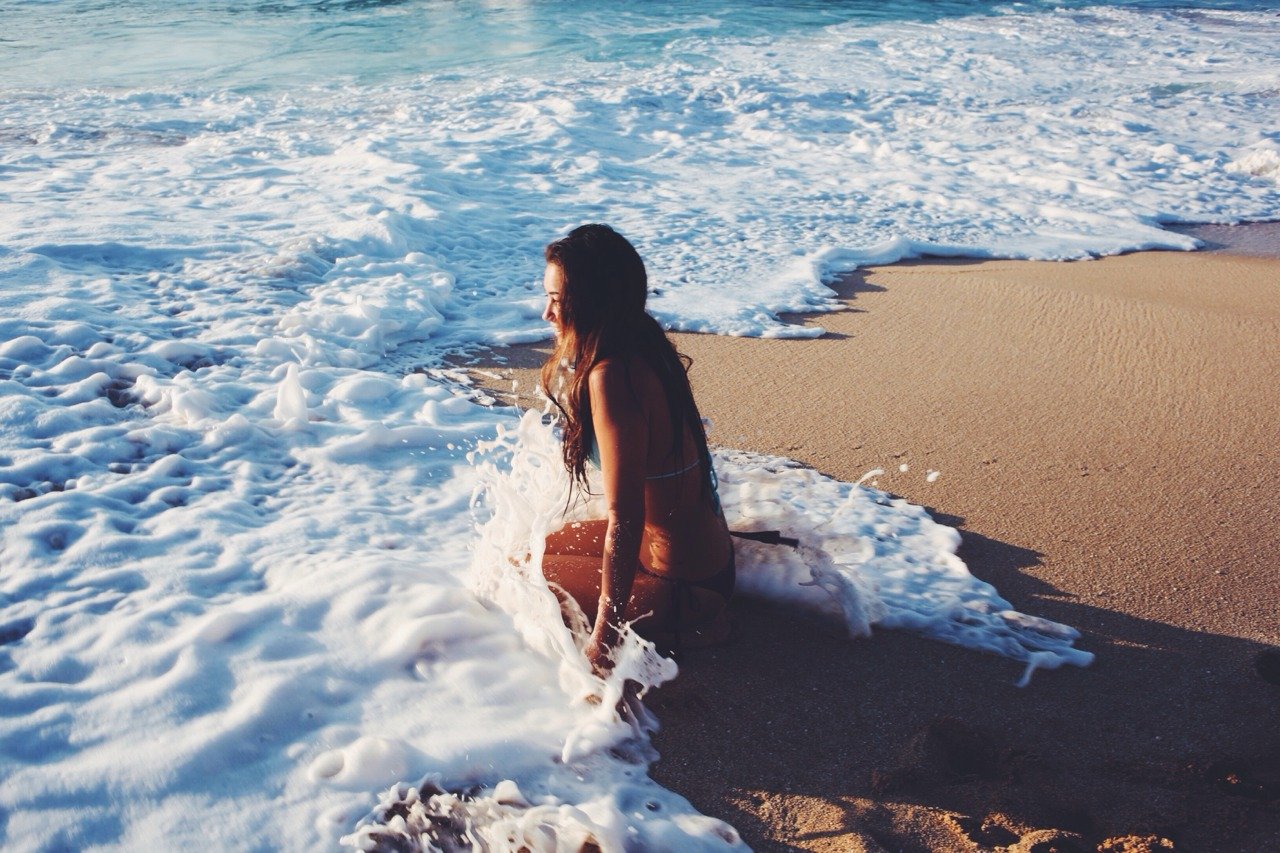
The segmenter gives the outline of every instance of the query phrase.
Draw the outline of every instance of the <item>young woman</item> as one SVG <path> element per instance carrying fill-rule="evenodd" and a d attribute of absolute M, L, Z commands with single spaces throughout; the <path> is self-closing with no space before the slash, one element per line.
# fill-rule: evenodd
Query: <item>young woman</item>
<path fill-rule="evenodd" d="M 586 489 L 588 463 L 601 470 L 607 518 L 572 524 L 548 536 L 543 568 L 546 579 L 572 596 L 595 621 L 585 654 L 598 673 L 608 671 L 621 624 L 633 621 L 638 632 L 665 647 L 703 645 L 724 639 L 729 630 L 725 609 L 734 587 L 734 552 L 719 503 L 705 432 L 686 376 L 687 361 L 679 355 L 656 321 L 646 313 L 647 279 L 644 264 L 631 243 L 607 225 L 581 225 L 546 248 L 544 319 L 554 327 L 557 345 L 542 370 L 542 384 L 561 414 L 564 463 L 577 486 Z"/>

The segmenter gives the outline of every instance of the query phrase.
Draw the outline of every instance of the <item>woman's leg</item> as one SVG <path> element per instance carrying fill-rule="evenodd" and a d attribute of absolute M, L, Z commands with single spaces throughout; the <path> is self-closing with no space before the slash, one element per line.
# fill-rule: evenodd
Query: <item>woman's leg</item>
<path fill-rule="evenodd" d="M 589 621 L 593 621 L 597 613 L 600 594 L 601 557 L 570 554 L 548 554 L 543 558 L 543 575 L 548 582 L 557 584 L 580 605 Z M 644 572 L 637 572 L 624 618 L 628 621 L 635 620 L 651 612 L 656 625 L 664 625 L 669 613 L 672 601 L 671 584 Z"/>
<path fill-rule="evenodd" d="M 593 621 L 598 609 L 601 565 L 607 522 L 603 519 L 570 523 L 547 537 L 543 563 L 543 574 L 547 581 L 556 584 L 578 603 L 589 621 Z M 669 646 L 675 645 L 672 630 L 672 609 L 675 604 L 675 583 L 640 570 L 635 577 L 625 619 L 636 622 L 635 627 L 643 636 Z M 720 594 L 695 586 L 688 589 L 679 605 L 681 612 L 681 644 L 692 647 L 719 642 L 728 637 L 727 602 Z M 641 559 L 648 553 L 647 537 L 641 548 Z"/>
<path fill-rule="evenodd" d="M 723 597 L 712 591 L 696 587 L 689 588 L 685 593 L 692 601 L 682 596 L 677 602 L 675 583 L 644 572 L 637 572 L 624 618 L 643 636 L 667 648 L 704 646 L 721 642 L 729 636 L 727 603 Z M 543 574 L 548 582 L 556 584 L 578 603 L 590 623 L 597 613 L 600 590 L 601 557 L 597 556 L 546 554 L 543 561 Z M 673 625 L 673 607 L 678 608 L 680 625 Z M 672 629 L 680 631 L 678 637 Z"/>
<path fill-rule="evenodd" d="M 572 522 L 547 536 L 545 553 L 551 555 L 593 556 L 599 561 L 603 554 L 605 536 L 607 529 L 607 521 L 602 519 L 577 522 Z"/>

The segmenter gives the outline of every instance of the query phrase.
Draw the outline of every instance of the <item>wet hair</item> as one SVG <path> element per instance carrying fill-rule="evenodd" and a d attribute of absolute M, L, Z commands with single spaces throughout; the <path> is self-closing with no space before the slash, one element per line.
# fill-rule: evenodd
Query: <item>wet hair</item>
<path fill-rule="evenodd" d="M 670 416 L 673 442 L 669 455 L 680 462 L 687 457 L 684 436 L 687 427 L 706 472 L 712 471 L 704 426 L 695 403 L 687 374 L 692 361 L 678 352 L 656 320 L 645 311 L 648 288 L 646 269 L 637 251 L 627 239 L 606 224 L 587 224 L 546 245 L 545 261 L 559 268 L 564 279 L 559 299 L 560 333 L 556 348 L 541 369 L 542 387 L 559 411 L 562 426 L 564 463 L 573 480 L 585 491 L 587 487 L 586 464 L 596 440 L 591 416 L 588 378 L 595 365 L 607 358 L 617 359 L 628 372 L 637 359 L 655 372 L 663 387 Z"/>

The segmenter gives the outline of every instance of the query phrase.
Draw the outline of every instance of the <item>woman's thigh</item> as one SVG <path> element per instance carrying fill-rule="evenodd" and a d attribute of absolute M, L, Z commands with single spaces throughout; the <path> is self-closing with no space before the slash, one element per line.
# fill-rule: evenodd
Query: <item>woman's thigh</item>
<path fill-rule="evenodd" d="M 596 569 L 599 570 L 599 561 L 603 553 L 608 521 L 600 519 L 571 523 L 548 535 L 546 541 L 546 554 L 551 555 L 584 556 L 594 556 L 596 560 Z"/>
<path fill-rule="evenodd" d="M 672 630 L 698 632 L 705 626 L 723 620 L 727 602 L 717 593 L 697 587 L 688 589 L 681 604 L 676 605 L 674 584 L 646 572 L 637 572 L 625 616 L 642 635 L 654 640 L 670 643 Z M 543 563 L 543 574 L 547 581 L 556 584 L 578 603 L 589 621 L 596 617 L 600 593 L 602 556 L 608 521 L 602 519 L 570 523 L 547 537 Z M 650 552 L 647 533 L 639 549 L 642 563 Z M 680 611 L 682 625 L 673 626 L 673 607 Z"/>
<path fill-rule="evenodd" d="M 580 605 L 589 620 L 594 620 L 598 607 L 601 588 L 601 556 L 547 553 L 543 559 L 543 575 L 548 582 L 557 584 Z M 650 614 L 653 622 L 662 625 L 670 611 L 673 595 L 673 584 L 643 572 L 636 572 L 625 617 L 628 622 Z"/>

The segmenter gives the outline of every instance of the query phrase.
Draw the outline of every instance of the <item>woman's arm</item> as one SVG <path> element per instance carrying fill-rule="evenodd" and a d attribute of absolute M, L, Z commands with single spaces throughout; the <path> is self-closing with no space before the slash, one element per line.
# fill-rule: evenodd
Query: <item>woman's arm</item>
<path fill-rule="evenodd" d="M 601 569 L 601 593 L 592 637 L 586 649 L 587 657 L 596 671 L 601 673 L 611 668 L 609 656 L 619 640 L 618 629 L 623 620 L 637 569 L 645 519 L 644 472 L 649 432 L 645 411 L 625 364 L 606 359 L 594 367 L 588 379 L 592 421 L 599 450 L 604 492 L 607 506 L 607 525 Z"/>

